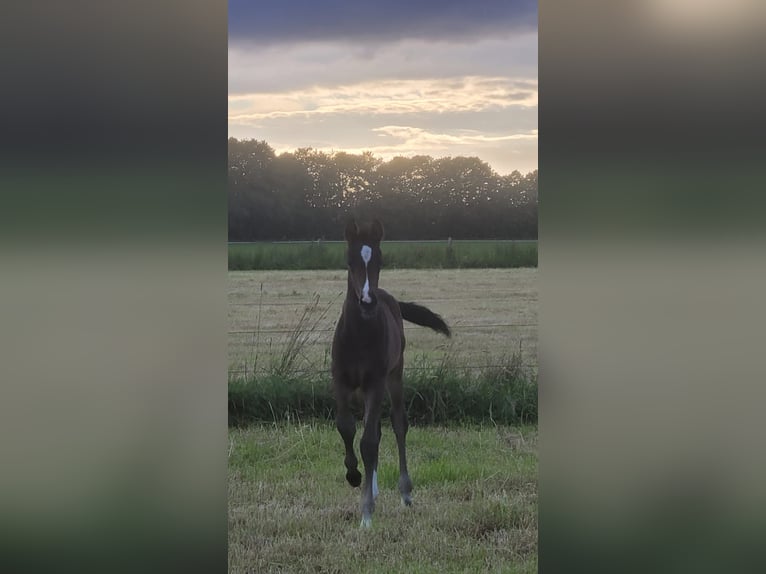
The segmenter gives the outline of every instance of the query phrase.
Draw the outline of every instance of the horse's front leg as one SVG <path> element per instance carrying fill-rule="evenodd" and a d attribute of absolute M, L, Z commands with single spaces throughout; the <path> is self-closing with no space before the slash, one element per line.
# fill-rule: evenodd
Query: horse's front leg
<path fill-rule="evenodd" d="M 372 514 L 374 510 L 377 493 L 377 472 L 379 445 L 381 436 L 380 419 L 384 389 L 384 382 L 380 380 L 380 384 L 371 385 L 365 396 L 365 418 L 364 431 L 360 443 L 361 454 L 365 470 L 365 478 L 361 498 L 361 505 L 362 517 L 361 526 L 368 528 L 372 525 Z"/>
<path fill-rule="evenodd" d="M 344 442 L 345 448 L 345 454 L 344 463 L 347 469 L 346 475 L 346 479 L 351 486 L 356 487 L 361 484 L 361 475 L 358 469 L 358 461 L 354 450 L 353 443 L 356 430 L 356 420 L 351 410 L 351 399 L 352 391 L 344 384 L 340 381 L 335 380 L 336 409 L 336 426 Z"/>

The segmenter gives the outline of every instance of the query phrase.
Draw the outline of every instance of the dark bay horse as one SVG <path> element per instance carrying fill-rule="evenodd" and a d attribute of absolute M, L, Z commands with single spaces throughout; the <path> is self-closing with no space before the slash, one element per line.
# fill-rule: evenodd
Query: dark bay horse
<path fill-rule="evenodd" d="M 391 417 L 398 448 L 400 473 L 399 486 L 402 502 L 407 506 L 411 505 L 412 484 L 407 469 L 405 438 L 409 425 L 404 407 L 402 379 L 405 342 L 403 319 L 451 336 L 449 328 L 442 318 L 423 306 L 399 301 L 378 286 L 382 258 L 380 245 L 383 235 L 383 225 L 375 219 L 370 225 L 358 226 L 352 221 L 346 226 L 345 237 L 347 244 L 348 284 L 347 293 L 336 329 L 332 346 L 332 373 L 336 403 L 336 425 L 345 445 L 346 480 L 354 487 L 361 485 L 361 476 L 353 444 L 357 423 L 351 409 L 351 396 L 356 389 L 361 389 L 364 403 L 364 427 L 360 448 L 365 474 L 361 497 L 362 527 L 370 527 L 376 498 L 378 494 L 377 475 L 378 452 L 381 435 L 381 411 L 386 387 L 391 399 Z"/>

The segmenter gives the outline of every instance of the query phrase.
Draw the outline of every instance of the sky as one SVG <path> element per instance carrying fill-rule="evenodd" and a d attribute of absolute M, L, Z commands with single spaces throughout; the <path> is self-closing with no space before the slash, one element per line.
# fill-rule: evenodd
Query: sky
<path fill-rule="evenodd" d="M 502 175 L 516 170 L 526 173 L 537 169 L 537 54 L 537 2 L 525 0 L 380 0 L 373 2 L 342 0 L 229 0 L 229 87 L 228 123 L 229 137 L 263 139 L 279 153 L 305 147 L 331 152 L 361 153 L 367 150 L 385 160 L 398 156 L 478 156 Z"/>

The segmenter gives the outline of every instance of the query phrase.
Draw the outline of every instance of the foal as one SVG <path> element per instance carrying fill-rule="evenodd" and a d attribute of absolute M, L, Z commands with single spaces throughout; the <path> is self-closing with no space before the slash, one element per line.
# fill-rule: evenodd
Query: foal
<path fill-rule="evenodd" d="M 361 495 L 362 527 L 370 527 L 376 498 L 378 494 L 377 475 L 378 453 L 381 435 L 380 424 L 382 404 L 386 387 L 390 395 L 392 424 L 398 445 L 400 475 L 399 488 L 403 504 L 410 506 L 412 486 L 407 469 L 405 440 L 408 427 L 407 415 L 404 409 L 402 379 L 405 342 L 403 320 L 410 321 L 450 336 L 450 329 L 440 317 L 421 305 L 400 302 L 378 286 L 381 263 L 380 243 L 383 237 L 383 225 L 375 219 L 371 224 L 359 227 L 352 221 L 345 228 L 345 238 L 347 243 L 348 283 L 347 294 L 336 329 L 332 346 L 332 374 L 337 405 L 336 424 L 345 445 L 346 480 L 354 487 L 361 485 L 361 474 L 357 468 L 358 462 L 353 446 L 356 429 L 356 421 L 350 407 L 352 394 L 357 389 L 361 389 L 364 401 L 364 429 L 360 444 L 360 449 L 365 472 L 365 479 Z"/>

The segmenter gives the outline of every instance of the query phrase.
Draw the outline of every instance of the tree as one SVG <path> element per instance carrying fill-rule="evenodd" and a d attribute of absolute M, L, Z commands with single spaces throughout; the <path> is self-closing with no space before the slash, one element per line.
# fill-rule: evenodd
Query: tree
<path fill-rule="evenodd" d="M 279 155 L 264 141 L 231 139 L 229 143 L 229 236 L 231 240 L 341 238 L 344 220 L 350 215 L 363 219 L 378 218 L 385 222 L 388 237 L 413 239 L 462 238 L 534 238 L 537 234 L 537 171 L 522 175 L 518 170 L 504 176 L 497 174 L 487 163 L 476 157 L 450 157 L 435 159 L 429 156 L 397 157 L 385 162 L 368 152 L 360 154 L 341 152 L 330 154 L 307 147 Z"/>

